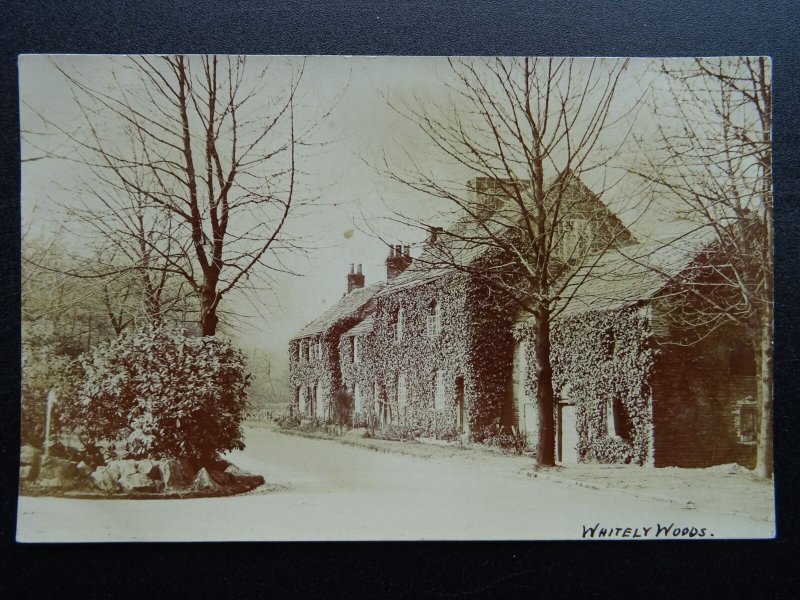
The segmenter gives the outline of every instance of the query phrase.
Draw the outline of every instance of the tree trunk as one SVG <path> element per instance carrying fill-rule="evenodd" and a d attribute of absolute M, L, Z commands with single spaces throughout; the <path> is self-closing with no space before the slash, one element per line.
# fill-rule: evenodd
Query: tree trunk
<path fill-rule="evenodd" d="M 218 322 L 218 318 L 216 313 L 217 303 L 217 296 L 214 285 L 205 284 L 200 291 L 200 327 L 202 336 L 211 336 L 215 335 Z"/>
<path fill-rule="evenodd" d="M 535 348 L 538 416 L 537 466 L 555 466 L 554 396 L 552 382 L 552 368 L 550 360 L 550 319 L 549 308 L 545 306 L 539 306 L 535 312 L 535 337 L 534 342 Z"/>
<path fill-rule="evenodd" d="M 771 477 L 773 472 L 773 394 L 772 377 L 773 355 L 772 337 L 773 331 L 772 312 L 768 306 L 763 318 L 761 330 L 759 365 L 759 388 L 760 420 L 756 460 L 755 472 L 758 477 L 766 479 Z"/>

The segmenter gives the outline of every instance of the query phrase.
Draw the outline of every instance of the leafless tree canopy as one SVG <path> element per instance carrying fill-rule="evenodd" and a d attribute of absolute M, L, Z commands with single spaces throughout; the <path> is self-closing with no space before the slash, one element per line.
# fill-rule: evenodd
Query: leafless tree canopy
<path fill-rule="evenodd" d="M 695 224 L 696 230 L 707 230 L 711 241 L 703 257 L 688 274 L 679 302 L 672 299 L 676 321 L 690 329 L 704 333 L 731 322 L 747 325 L 759 357 L 761 423 L 756 470 L 763 476 L 771 474 L 773 297 L 772 166 L 772 105 L 771 68 L 767 57 L 739 57 L 715 59 L 697 59 L 690 65 L 665 61 L 662 70 L 667 77 L 672 101 L 656 104 L 657 148 L 648 148 L 649 163 L 637 173 L 678 203 L 676 215 Z"/>
<path fill-rule="evenodd" d="M 425 132 L 438 153 L 490 187 L 465 191 L 446 185 L 417 162 L 411 174 L 396 171 L 387 161 L 385 167 L 392 177 L 413 189 L 449 202 L 464 224 L 443 234 L 447 242 L 422 257 L 420 262 L 434 269 L 443 266 L 469 271 L 536 319 L 537 394 L 540 438 L 537 449 L 539 464 L 554 465 L 552 372 L 550 364 L 550 322 L 567 287 L 575 291 L 574 268 L 598 259 L 605 250 L 632 241 L 627 231 L 579 181 L 585 174 L 604 168 L 628 136 L 636 103 L 626 109 L 620 109 L 618 89 L 627 61 L 599 59 L 587 62 L 570 59 L 451 59 L 451 104 L 447 109 L 422 103 L 399 109 Z M 498 259 L 489 263 L 464 260 L 464 255 L 488 249 Z M 591 268 L 580 271 L 585 278 L 591 273 Z"/>
<path fill-rule="evenodd" d="M 148 317 L 156 321 L 170 304 L 190 291 L 199 306 L 199 329 L 204 336 L 216 333 L 220 300 L 231 290 L 253 283 L 253 278 L 269 277 L 269 270 L 281 270 L 280 254 L 293 244 L 284 234 L 284 227 L 296 200 L 296 148 L 303 134 L 295 131 L 295 96 L 303 69 L 288 75 L 268 66 L 253 71 L 244 57 L 180 56 L 126 58 L 115 64 L 111 86 L 92 85 L 79 75 L 59 69 L 68 80 L 82 118 L 75 129 L 47 121 L 79 149 L 71 159 L 91 168 L 83 187 L 92 200 L 80 208 L 70 208 L 70 215 L 88 224 L 102 240 L 102 260 L 95 263 L 96 274 L 108 276 L 125 269 L 137 270 Z M 166 285 L 174 277 L 185 285 L 178 284 Z M 163 293 L 168 286 L 173 291 L 168 299 Z"/>

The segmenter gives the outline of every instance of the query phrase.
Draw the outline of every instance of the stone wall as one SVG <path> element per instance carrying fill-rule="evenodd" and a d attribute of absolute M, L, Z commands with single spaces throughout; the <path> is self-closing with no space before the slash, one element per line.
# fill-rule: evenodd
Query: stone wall
<path fill-rule="evenodd" d="M 683 345 L 686 341 L 680 332 L 671 327 L 665 313 L 656 307 L 654 311 L 654 326 L 670 335 L 659 337 L 658 358 L 652 380 L 654 408 L 654 457 L 656 466 L 704 467 L 712 465 L 738 462 L 752 469 L 755 459 L 756 442 L 740 442 L 740 404 L 754 406 L 757 391 L 756 378 L 740 365 L 732 364 L 731 354 L 746 337 L 745 329 L 732 326 L 719 330 L 699 342 Z"/>

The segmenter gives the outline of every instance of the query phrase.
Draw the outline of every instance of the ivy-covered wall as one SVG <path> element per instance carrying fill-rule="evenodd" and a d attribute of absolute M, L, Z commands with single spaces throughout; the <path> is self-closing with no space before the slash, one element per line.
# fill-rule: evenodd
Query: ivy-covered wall
<path fill-rule="evenodd" d="M 581 460 L 589 459 L 607 463 L 630 462 L 642 465 L 652 463 L 652 427 L 653 423 L 651 378 L 655 356 L 646 310 L 630 307 L 623 310 L 579 314 L 563 320 L 555 320 L 551 326 L 551 360 L 557 414 L 559 401 L 575 405 L 578 439 L 577 452 Z M 536 398 L 536 391 L 533 323 L 529 321 L 516 328 L 516 339 L 528 338 L 526 391 L 530 398 Z M 615 423 L 613 432 L 608 430 L 610 422 Z"/>
<path fill-rule="evenodd" d="M 373 333 L 359 337 L 360 359 L 356 365 L 351 361 L 348 338 L 344 337 L 339 342 L 340 367 L 343 382 L 350 392 L 358 382 L 365 407 L 375 407 L 375 384 L 390 406 L 392 422 L 406 426 L 417 436 L 436 437 L 457 432 L 457 378 L 463 378 L 465 425 L 461 430 L 474 431 L 490 422 L 506 409 L 510 358 L 510 326 L 501 311 L 489 304 L 480 287 L 471 283 L 466 275 L 456 273 L 440 279 L 377 298 Z M 439 303 L 441 319 L 440 333 L 434 336 L 428 336 L 427 320 L 432 302 Z M 435 409 L 436 371 L 444 372 L 444 408 Z M 404 374 L 406 381 L 406 410 L 402 412 L 398 403 L 397 382 L 399 374 Z M 404 315 L 402 340 L 397 340 L 395 325 L 400 307 Z"/>
<path fill-rule="evenodd" d="M 317 385 L 321 382 L 321 392 L 313 411 L 316 416 L 323 418 L 330 416 L 331 404 L 336 391 L 343 387 L 340 365 L 340 349 L 339 345 L 342 334 L 359 322 L 372 307 L 371 300 L 352 314 L 334 323 L 321 333 L 301 339 L 291 340 L 289 350 L 289 378 L 296 391 L 291 406 L 296 413 L 299 409 L 298 392 L 303 385 L 306 390 L 306 413 L 311 414 L 310 403 Z M 304 344 L 311 345 L 312 350 L 309 356 L 301 350 Z M 321 341 L 321 357 L 315 353 L 317 341 Z"/>

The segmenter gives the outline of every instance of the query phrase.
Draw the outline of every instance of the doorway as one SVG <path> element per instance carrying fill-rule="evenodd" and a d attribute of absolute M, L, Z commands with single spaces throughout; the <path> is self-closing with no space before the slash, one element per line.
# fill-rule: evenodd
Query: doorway
<path fill-rule="evenodd" d="M 559 404 L 559 415 L 557 449 L 558 461 L 562 464 L 574 464 L 578 462 L 578 457 L 577 448 L 578 438 L 575 405 L 569 404 Z"/>
<path fill-rule="evenodd" d="M 460 433 L 467 433 L 468 429 L 467 418 L 465 406 L 464 389 L 464 380 L 462 376 L 458 376 L 455 383 L 456 391 L 456 407 L 457 429 Z"/>

